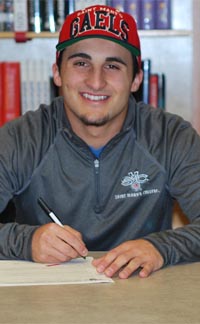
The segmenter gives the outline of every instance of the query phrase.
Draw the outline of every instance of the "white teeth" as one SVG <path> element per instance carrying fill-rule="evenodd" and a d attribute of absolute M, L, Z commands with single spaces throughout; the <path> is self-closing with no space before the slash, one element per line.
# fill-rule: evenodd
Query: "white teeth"
<path fill-rule="evenodd" d="M 105 100 L 107 97 L 108 96 L 102 96 L 104 95 L 98 96 L 92 95 L 85 93 L 82 95 L 87 99 L 95 101 Z"/>

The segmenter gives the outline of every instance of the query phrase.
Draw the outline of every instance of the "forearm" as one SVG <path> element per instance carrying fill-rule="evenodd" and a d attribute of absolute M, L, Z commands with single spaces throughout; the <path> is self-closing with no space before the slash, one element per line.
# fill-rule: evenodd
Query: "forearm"
<path fill-rule="evenodd" d="M 34 232 L 37 228 L 37 226 L 21 225 L 20 225 L 16 223 L 9 223 L 5 224 L 0 224 L 0 259 L 15 259 L 32 260 L 31 251 L 31 246 L 32 236 Z"/>
<path fill-rule="evenodd" d="M 155 246 L 164 258 L 164 265 L 169 265 L 176 264 L 182 262 L 191 262 L 200 260 L 200 220 L 197 220 L 191 224 L 172 230 L 163 231 L 163 232 L 153 233 L 145 237 L 149 241 Z"/>

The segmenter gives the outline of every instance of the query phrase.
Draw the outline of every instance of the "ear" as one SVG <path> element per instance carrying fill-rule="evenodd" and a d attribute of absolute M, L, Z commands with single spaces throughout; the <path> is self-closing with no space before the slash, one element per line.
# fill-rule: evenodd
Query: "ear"
<path fill-rule="evenodd" d="M 141 68 L 140 70 L 136 75 L 132 84 L 131 88 L 131 92 L 136 92 L 139 88 L 142 82 L 143 78 L 143 71 Z"/>
<path fill-rule="evenodd" d="M 58 67 L 56 63 L 55 63 L 52 65 L 53 79 L 56 86 L 61 87 L 62 83 Z"/>

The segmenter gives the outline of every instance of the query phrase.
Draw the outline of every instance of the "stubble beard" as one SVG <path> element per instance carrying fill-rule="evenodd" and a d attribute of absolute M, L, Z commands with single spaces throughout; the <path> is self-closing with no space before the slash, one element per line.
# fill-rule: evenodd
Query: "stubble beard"
<path fill-rule="evenodd" d="M 88 117 L 83 115 L 78 117 L 80 118 L 80 119 L 84 125 L 88 126 L 92 126 L 99 127 L 103 126 L 108 123 L 109 119 L 109 116 L 105 116 L 102 118 L 95 120 L 91 120 L 87 118 Z"/>

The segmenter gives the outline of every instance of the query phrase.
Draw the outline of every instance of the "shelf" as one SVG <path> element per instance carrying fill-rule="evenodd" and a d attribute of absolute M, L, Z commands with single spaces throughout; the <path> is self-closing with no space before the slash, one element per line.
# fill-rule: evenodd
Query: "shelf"
<path fill-rule="evenodd" d="M 139 35 L 142 37 L 169 37 L 190 36 L 192 35 L 192 31 L 190 30 L 139 30 Z M 27 32 L 27 37 L 28 39 L 41 38 L 58 38 L 59 34 L 57 31 L 56 33 L 46 32 L 37 33 L 31 32 Z M 0 32 L 0 39 L 10 39 L 15 37 L 15 33 L 13 32 Z"/>
<path fill-rule="evenodd" d="M 39 33 L 31 32 L 27 32 L 26 35 L 28 39 L 41 38 L 58 38 L 59 33 L 43 32 Z M 15 37 L 15 33 L 13 32 L 0 32 L 0 39 L 14 39 Z"/>
<path fill-rule="evenodd" d="M 192 31 L 190 30 L 163 30 L 165 29 L 159 30 L 159 29 L 157 30 L 139 30 L 139 33 L 140 37 L 175 37 L 186 36 L 190 36 L 192 35 Z"/>

